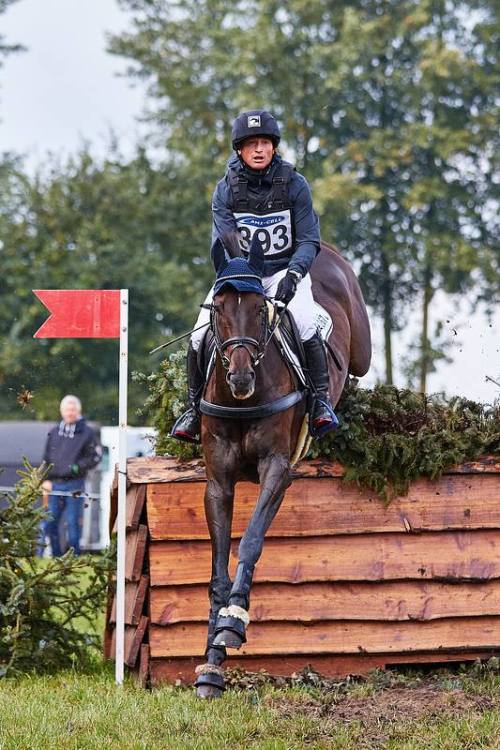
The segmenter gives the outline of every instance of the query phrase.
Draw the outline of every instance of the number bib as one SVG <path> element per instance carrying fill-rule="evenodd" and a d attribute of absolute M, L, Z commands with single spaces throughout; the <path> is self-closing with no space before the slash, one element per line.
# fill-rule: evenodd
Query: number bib
<path fill-rule="evenodd" d="M 240 244 L 243 251 L 247 253 L 255 233 L 262 244 L 265 255 L 285 255 L 292 247 L 292 225 L 290 208 L 262 215 L 249 212 L 234 213 L 235 218 L 240 236 Z"/>

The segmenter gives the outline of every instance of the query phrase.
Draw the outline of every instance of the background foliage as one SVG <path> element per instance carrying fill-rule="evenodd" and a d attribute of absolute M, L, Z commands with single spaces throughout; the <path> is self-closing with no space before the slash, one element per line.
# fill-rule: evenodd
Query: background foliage
<path fill-rule="evenodd" d="M 148 350 L 166 337 L 189 328 L 213 275 L 209 261 L 211 192 L 230 152 L 230 124 L 240 109 L 265 105 L 278 116 L 284 131 L 282 150 L 311 181 L 325 239 L 336 243 L 358 272 L 370 312 L 384 323 L 385 382 L 393 383 L 392 334 L 409 323 L 420 325 L 419 335 L 405 354 L 407 383 L 425 392 L 428 374 L 447 353 L 442 345 L 442 320 L 431 328 L 431 306 L 437 290 L 468 300 L 472 309 L 481 300 L 492 309 L 500 295 L 500 249 L 498 243 L 498 153 L 499 17 L 495 0 L 340 0 L 292 0 L 285 4 L 272 0 L 119 0 L 130 21 L 127 30 L 108 39 L 109 52 L 127 60 L 129 79 L 148 90 L 144 117 L 150 131 L 132 157 L 125 158 L 111 140 L 106 158 L 95 159 L 90 145 L 63 162 L 50 155 L 34 176 L 14 154 L 0 156 L 0 297 L 0 417 L 54 417 L 61 392 L 78 389 L 91 416 L 103 422 L 116 421 L 116 344 L 108 341 L 32 340 L 32 334 L 46 313 L 31 294 L 32 287 L 106 288 L 128 286 L 131 292 L 131 365 L 136 370 L 149 371 Z M 131 421 L 145 396 L 138 381 L 131 390 Z M 15 398 L 25 387 L 35 395 L 22 414 Z M 0 38 L 0 59 L 16 47 Z M 0 14 L 10 1 L 0 0 Z"/>
<path fill-rule="evenodd" d="M 111 549 L 105 556 L 74 557 L 71 550 L 60 558 L 42 559 L 34 557 L 39 539 L 39 526 L 46 513 L 38 504 L 43 476 L 39 471 L 27 466 L 14 492 L 7 496 L 7 502 L 0 509 L 0 677 L 11 676 L 23 672 L 45 672 L 76 665 L 81 667 L 89 661 L 92 646 L 100 647 L 102 635 L 95 627 L 103 607 L 107 590 L 108 573 L 114 563 Z"/>

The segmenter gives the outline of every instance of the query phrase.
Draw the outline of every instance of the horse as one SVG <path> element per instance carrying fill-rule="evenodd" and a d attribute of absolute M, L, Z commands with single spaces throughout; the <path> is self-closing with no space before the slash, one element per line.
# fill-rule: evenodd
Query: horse
<path fill-rule="evenodd" d="M 202 415 L 201 442 L 206 468 L 205 512 L 212 547 L 212 567 L 209 588 L 210 603 L 205 663 L 196 668 L 196 691 L 199 698 L 219 698 L 224 689 L 223 666 L 229 648 L 239 649 L 246 640 L 253 573 L 262 551 L 265 535 L 279 509 L 286 490 L 291 482 L 291 461 L 306 414 L 307 407 L 295 375 L 282 356 L 274 334 L 277 323 L 270 323 L 268 302 L 261 293 L 239 291 L 225 284 L 211 303 L 211 331 L 215 345 L 215 362 L 206 384 L 201 406 Z M 323 243 L 311 269 L 314 298 L 328 311 L 334 323 L 328 342 L 334 357 L 329 357 L 330 399 L 333 407 L 337 404 L 349 373 L 360 377 L 368 372 L 371 356 L 371 338 L 368 316 L 358 281 L 351 267 L 333 246 Z M 251 518 L 239 544 L 236 574 L 231 582 L 228 569 L 235 484 L 244 480 L 260 483 L 260 490 Z M 249 273 L 261 278 L 264 264 L 264 252 L 255 236 L 247 260 Z M 221 242 L 211 250 L 217 274 L 221 274 L 228 262 Z"/>

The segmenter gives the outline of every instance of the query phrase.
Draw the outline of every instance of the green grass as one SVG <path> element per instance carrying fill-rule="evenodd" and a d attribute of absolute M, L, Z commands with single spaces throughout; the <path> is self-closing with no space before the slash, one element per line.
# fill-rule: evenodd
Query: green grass
<path fill-rule="evenodd" d="M 206 749 L 293 750 L 300 748 L 364 750 L 472 750 L 478 748 L 493 750 L 500 748 L 500 676 L 495 669 L 469 669 L 460 673 L 441 672 L 426 676 L 412 674 L 374 675 L 367 681 L 324 685 L 320 687 L 260 685 L 228 690 L 221 700 L 209 703 L 198 701 L 191 689 L 166 686 L 146 692 L 129 681 L 121 688 L 114 686 L 112 665 L 97 665 L 93 673 L 64 672 L 54 676 L 30 677 L 0 681 L 0 750 L 102 750 L 106 748 L 162 750 Z"/>

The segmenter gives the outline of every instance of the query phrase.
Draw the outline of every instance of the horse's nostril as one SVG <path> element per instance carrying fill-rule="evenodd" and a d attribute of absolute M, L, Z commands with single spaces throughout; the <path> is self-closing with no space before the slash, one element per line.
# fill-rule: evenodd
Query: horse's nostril
<path fill-rule="evenodd" d="M 250 371 L 242 373 L 227 371 L 226 378 L 227 382 L 241 382 L 250 381 L 255 379 L 255 371 Z"/>
<path fill-rule="evenodd" d="M 230 385 L 233 392 L 243 393 L 254 387 L 255 377 L 255 373 L 252 371 L 242 373 L 228 372 L 226 376 L 226 382 Z"/>

